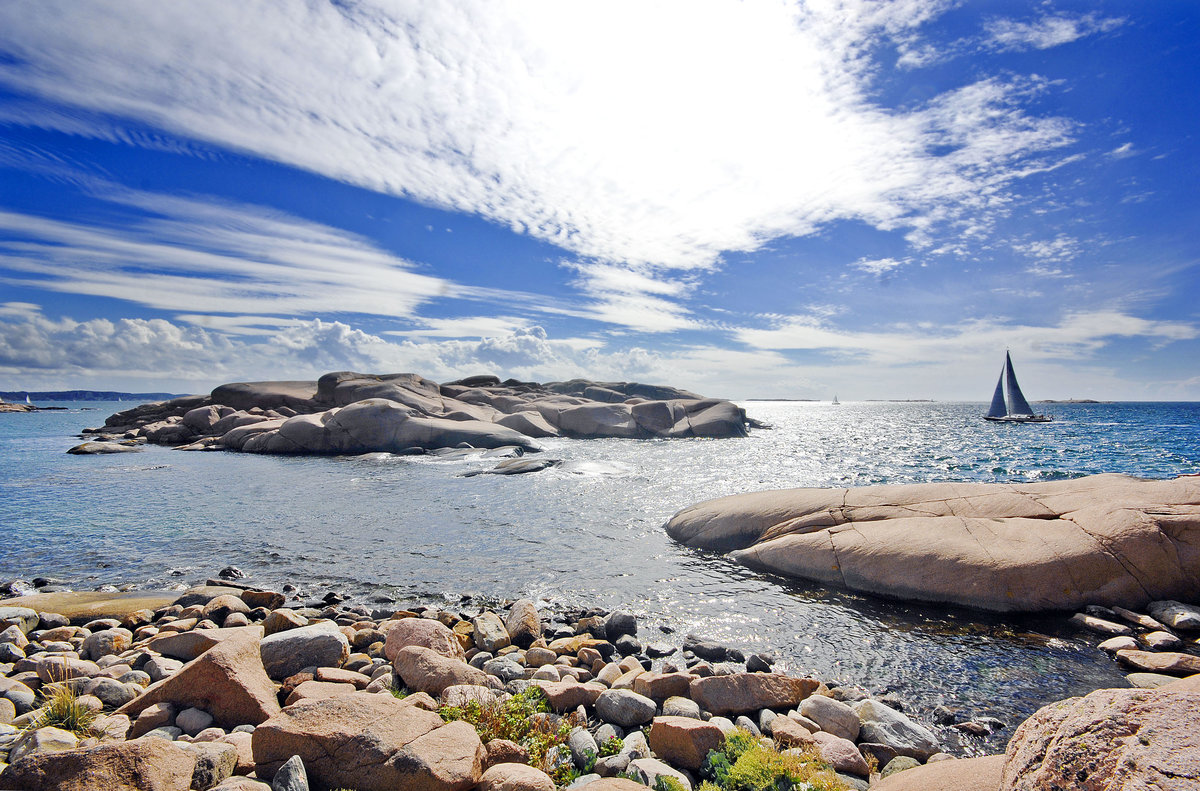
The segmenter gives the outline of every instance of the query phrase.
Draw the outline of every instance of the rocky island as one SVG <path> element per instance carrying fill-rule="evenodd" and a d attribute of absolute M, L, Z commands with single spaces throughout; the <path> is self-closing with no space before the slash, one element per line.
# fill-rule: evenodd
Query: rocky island
<path fill-rule="evenodd" d="M 720 438 L 745 436 L 750 422 L 741 408 L 726 400 L 705 398 L 677 388 L 637 383 L 598 383 L 580 380 L 542 384 L 478 376 L 440 385 L 415 374 L 381 375 L 336 371 L 313 381 L 232 383 L 219 386 L 210 393 L 145 404 L 110 416 L 103 427 L 85 430 L 95 440 L 71 450 L 77 453 L 111 452 L 134 448 L 139 440 L 188 450 L 226 450 L 280 454 L 355 454 L 373 452 L 410 453 L 453 447 L 541 449 L 535 439 L 560 436 L 576 438 Z"/>

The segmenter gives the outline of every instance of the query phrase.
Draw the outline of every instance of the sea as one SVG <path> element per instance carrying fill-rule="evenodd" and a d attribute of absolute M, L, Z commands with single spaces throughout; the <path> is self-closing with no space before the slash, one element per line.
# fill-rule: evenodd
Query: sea
<path fill-rule="evenodd" d="M 714 552 L 687 548 L 668 539 L 662 527 L 674 512 L 697 502 L 735 493 L 790 487 L 841 487 L 938 481 L 1033 482 L 1117 471 L 1155 479 L 1200 472 L 1200 403 L 1047 404 L 1053 423 L 1017 425 L 984 422 L 980 403 L 746 401 L 747 414 L 771 426 L 740 440 L 542 440 L 545 454 L 564 463 L 546 471 L 517 476 L 463 475 L 496 462 L 371 454 L 348 457 L 283 457 L 149 447 L 139 453 L 99 456 L 67 455 L 81 430 L 132 404 L 59 402 L 66 410 L 0 415 L 0 579 L 50 577 L 83 591 L 108 583 L 147 589 L 196 585 L 231 564 L 267 588 L 292 583 L 309 599 L 334 591 L 375 609 L 422 603 L 463 611 L 528 596 L 544 607 L 622 608 L 638 615 L 641 641 L 679 643 L 688 632 L 777 658 L 776 668 L 888 694 L 925 722 L 938 704 L 1003 721 L 1009 726 L 986 738 L 944 732 L 952 752 L 977 754 L 1002 750 L 1015 724 L 1047 702 L 1126 682 L 1120 669 L 1095 646 L 1100 639 L 1069 626 L 1066 614 L 1019 616 L 877 599 L 749 570 Z"/>

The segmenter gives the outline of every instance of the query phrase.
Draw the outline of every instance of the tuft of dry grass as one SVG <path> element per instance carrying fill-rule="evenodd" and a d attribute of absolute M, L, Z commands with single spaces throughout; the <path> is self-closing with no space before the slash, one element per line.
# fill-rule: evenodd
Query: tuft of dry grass
<path fill-rule="evenodd" d="M 31 720 L 29 728 L 33 729 L 50 726 L 57 727 L 71 732 L 82 738 L 91 735 L 91 727 L 97 717 L 96 712 L 80 701 L 71 683 L 66 682 L 48 685 L 50 692 L 43 705 Z"/>

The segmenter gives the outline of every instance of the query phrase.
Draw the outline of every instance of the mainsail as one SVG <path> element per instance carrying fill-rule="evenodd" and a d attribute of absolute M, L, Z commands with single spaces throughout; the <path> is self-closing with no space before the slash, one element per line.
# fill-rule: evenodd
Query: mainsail
<path fill-rule="evenodd" d="M 1009 354 L 1006 350 L 1006 359 L 1005 363 L 1008 393 L 1008 407 L 1007 414 L 1012 415 L 1034 415 L 1033 411 L 1020 389 L 1014 371 Z"/>

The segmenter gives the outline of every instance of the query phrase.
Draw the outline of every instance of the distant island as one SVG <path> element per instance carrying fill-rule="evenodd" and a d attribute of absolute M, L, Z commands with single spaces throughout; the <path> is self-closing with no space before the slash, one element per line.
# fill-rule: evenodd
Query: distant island
<path fill-rule="evenodd" d="M 25 402 L 26 398 L 32 401 L 121 401 L 126 400 L 142 402 L 168 400 L 183 395 L 162 392 L 138 393 L 107 391 L 77 390 L 67 390 L 63 391 L 0 391 L 0 400 L 12 402 Z"/>
<path fill-rule="evenodd" d="M 1044 399 L 1035 402 L 1037 403 L 1056 404 L 1090 404 L 1113 403 L 1109 401 L 1100 401 L 1092 399 L 1067 399 L 1063 400 Z"/>

